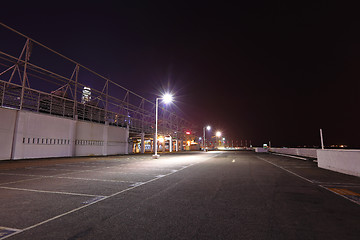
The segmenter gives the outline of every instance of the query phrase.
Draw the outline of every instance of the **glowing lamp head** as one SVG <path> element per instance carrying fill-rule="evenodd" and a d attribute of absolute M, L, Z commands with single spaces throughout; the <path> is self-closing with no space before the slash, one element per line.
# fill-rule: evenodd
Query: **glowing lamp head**
<path fill-rule="evenodd" d="M 162 98 L 164 103 L 166 103 L 167 104 L 172 102 L 173 100 L 173 96 L 169 93 L 165 93 L 167 94 L 164 94 Z"/>
<path fill-rule="evenodd" d="M 207 126 L 206 128 L 208 131 L 211 130 L 211 126 Z"/>
<path fill-rule="evenodd" d="M 216 136 L 219 137 L 221 137 L 221 132 L 219 130 L 217 133 L 216 131 Z"/>

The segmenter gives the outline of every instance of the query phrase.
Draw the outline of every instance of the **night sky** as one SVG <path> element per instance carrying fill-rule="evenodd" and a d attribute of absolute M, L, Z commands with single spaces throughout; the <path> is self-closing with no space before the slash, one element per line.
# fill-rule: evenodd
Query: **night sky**
<path fill-rule="evenodd" d="M 176 93 L 176 105 L 180 115 L 200 126 L 210 125 L 222 131 L 227 139 L 252 141 L 253 145 L 262 145 L 270 140 L 273 146 L 320 146 L 319 128 L 323 128 L 325 145 L 342 144 L 359 149 L 359 117 L 360 43 L 358 7 L 329 1 L 244 1 L 235 5 L 220 3 L 211 5 L 207 2 L 155 5 L 152 1 L 139 3 L 95 1 L 84 4 L 59 2 L 46 5 L 34 2 L 10 1 L 13 3 L 2 3 L 0 21 L 118 83 L 150 100 L 154 100 L 161 89 L 170 89 Z"/>

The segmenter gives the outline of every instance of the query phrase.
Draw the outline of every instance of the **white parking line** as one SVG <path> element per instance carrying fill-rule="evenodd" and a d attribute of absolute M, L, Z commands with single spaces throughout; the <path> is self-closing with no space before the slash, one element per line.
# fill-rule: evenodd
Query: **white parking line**
<path fill-rule="evenodd" d="M 323 182 L 322 186 L 321 184 L 318 184 L 322 182 L 313 181 L 299 175 L 278 165 L 267 160 L 261 157 L 256 156 L 258 157 L 257 158 L 275 166 L 281 169 L 298 177 L 309 182 L 329 191 L 336 194 L 336 195 L 340 196 L 357 204 L 358 205 L 360 205 L 359 201 L 356 201 L 352 199 L 345 195 L 342 195 L 328 188 L 328 186 L 335 185 L 339 183 L 330 183 L 328 184 L 324 182 Z M 342 185 L 340 185 L 335 186 L 338 187 Z M 355 185 L 351 186 L 352 187 Z M 344 187 L 343 185 L 342 187 Z"/>
<path fill-rule="evenodd" d="M 0 226 L 0 239 L 4 239 L 5 237 L 21 231 L 23 230 L 11 228 Z"/>
<path fill-rule="evenodd" d="M 16 183 L 24 182 L 29 181 L 35 180 L 42 179 L 42 177 L 36 177 L 38 178 L 33 178 L 21 180 L 11 182 L 1 183 L 0 186 L 5 185 Z"/>
<path fill-rule="evenodd" d="M 25 228 L 19 231 L 9 235 L 3 238 L 4 239 L 25 231 L 32 229 L 44 224 L 73 213 L 90 206 L 97 203 L 118 195 L 136 188 L 155 181 L 163 178 L 164 177 L 161 178 L 155 178 L 145 182 L 139 182 L 128 188 L 105 197 L 101 198 L 98 200 L 77 208 L 51 218 L 33 225 Z M 183 167 L 177 171 L 175 172 L 171 172 L 167 174 L 163 176 L 166 177 L 170 175 L 174 174 L 187 168 L 195 165 L 208 160 L 215 157 L 219 155 L 220 154 L 215 154 L 211 156 L 200 162 L 196 162 Z"/>
<path fill-rule="evenodd" d="M 32 167 L 28 167 L 24 169 L 44 170 L 55 171 L 67 171 L 71 172 L 78 171 L 80 170 L 75 170 L 67 169 L 63 168 L 65 169 L 59 168 L 48 168 Z M 80 171 L 82 171 L 81 169 Z"/>
<path fill-rule="evenodd" d="M 21 231 L 21 229 L 10 228 L 8 227 L 0 226 L 0 229 L 3 229 L 15 231 Z"/>
<path fill-rule="evenodd" d="M 132 184 L 136 182 L 136 181 L 115 180 L 107 179 L 96 179 L 86 178 L 66 177 L 62 177 L 60 176 L 69 174 L 85 172 L 89 171 L 87 170 L 82 170 L 82 171 L 66 173 L 53 175 L 52 176 L 36 175 L 26 174 L 6 173 L 0 173 L 1 175 L 5 175 L 24 176 L 33 177 L 33 178 L 15 181 L 10 182 L 0 183 L 0 187 L 1 186 L 18 183 L 30 181 L 43 179 L 46 178 L 50 178 L 69 179 L 79 180 L 92 181 L 110 182 L 121 183 L 127 183 Z"/>
<path fill-rule="evenodd" d="M 25 191 L 34 192 L 43 193 L 60 194 L 68 195 L 81 196 L 94 197 L 98 197 L 99 195 L 84 194 L 78 193 L 65 192 L 53 191 L 38 190 L 32 189 L 17 188 L 9 187 L 0 187 L 2 189 L 12 190 Z"/>
<path fill-rule="evenodd" d="M 17 176 L 22 176 L 37 177 L 50 177 L 48 176 L 39 175 L 25 174 L 10 173 L 0 173 L 0 175 L 8 175 L 12 176 L 10 175 Z"/>
<path fill-rule="evenodd" d="M 134 183 L 134 181 L 129 181 L 119 180 L 103 179 L 97 179 L 85 178 L 69 177 L 55 177 L 53 178 L 66 179 L 81 180 L 92 181 L 96 181 L 109 182 L 126 183 Z"/>
<path fill-rule="evenodd" d="M 123 167 L 125 168 L 120 167 L 121 170 L 134 170 L 132 169 L 141 170 L 139 169 L 146 170 L 162 171 L 170 171 L 173 169 L 171 168 L 160 168 L 144 167 Z"/>
<path fill-rule="evenodd" d="M 104 171 L 94 170 L 94 172 L 104 173 L 117 174 L 132 175 L 145 175 L 152 176 L 157 174 L 140 173 L 133 172 L 117 171 Z"/>
<path fill-rule="evenodd" d="M 257 158 L 266 162 L 279 168 L 298 177 L 302 179 L 311 183 L 315 183 L 313 181 L 299 175 L 295 173 L 280 166 L 265 159 L 261 157 L 257 156 L 256 156 Z"/>
<path fill-rule="evenodd" d="M 297 156 L 290 155 L 278 153 L 271 153 L 274 155 L 284 156 L 287 157 L 294 158 L 302 160 L 307 161 L 307 158 L 305 158 Z"/>
<path fill-rule="evenodd" d="M 327 187 L 326 187 L 322 185 L 318 185 L 321 187 L 333 193 L 335 193 L 335 194 L 344 198 L 351 201 L 352 202 L 358 205 L 360 205 L 360 202 L 358 201 L 356 201 L 352 199 L 348 196 L 344 194 L 341 194 L 335 191 L 333 191 Z"/>

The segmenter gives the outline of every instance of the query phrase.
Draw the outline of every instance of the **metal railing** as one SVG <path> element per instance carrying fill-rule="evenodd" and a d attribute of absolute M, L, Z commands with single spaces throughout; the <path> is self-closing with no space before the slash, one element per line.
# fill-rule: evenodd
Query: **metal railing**
<path fill-rule="evenodd" d="M 111 125 L 129 127 L 130 132 L 142 132 L 153 135 L 155 127 L 155 103 L 123 87 L 117 83 L 74 61 L 0 22 L 3 31 L 9 35 L 9 43 L 12 36 L 25 42 L 18 58 L 5 51 L 0 51 L 0 106 L 49 114 L 74 119 L 103 123 L 107 122 Z M 165 108 L 159 108 L 159 133 L 163 134 L 182 135 L 187 129 L 195 129 L 194 125 Z M 84 101 L 84 88 L 88 86 L 88 79 L 97 83 L 95 87 L 90 89 L 91 95 Z M 36 55 L 37 62 L 31 62 L 32 55 Z M 65 76 L 62 72 L 72 72 L 70 77 Z M 41 61 L 44 55 L 48 58 Z M 49 70 L 50 66 L 56 70 Z"/>

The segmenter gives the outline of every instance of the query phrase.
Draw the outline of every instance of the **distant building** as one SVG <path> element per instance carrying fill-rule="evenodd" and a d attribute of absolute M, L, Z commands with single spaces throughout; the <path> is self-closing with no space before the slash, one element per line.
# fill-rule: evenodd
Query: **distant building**
<path fill-rule="evenodd" d="M 84 103 L 82 104 L 89 102 L 91 99 L 91 88 L 87 87 L 84 87 L 82 92 L 82 96 L 81 103 Z"/>

